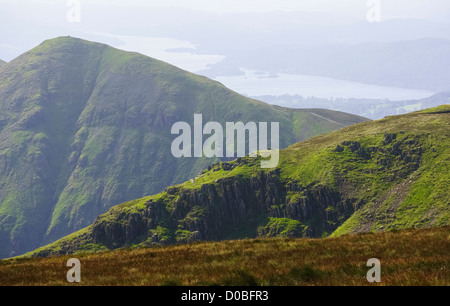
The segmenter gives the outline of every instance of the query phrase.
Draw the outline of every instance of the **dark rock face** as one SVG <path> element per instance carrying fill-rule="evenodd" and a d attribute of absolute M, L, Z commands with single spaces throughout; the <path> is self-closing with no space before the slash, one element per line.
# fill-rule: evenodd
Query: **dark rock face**
<path fill-rule="evenodd" d="M 93 240 L 98 243 L 100 242 L 109 248 L 112 249 L 127 245 L 131 242 L 136 240 L 136 238 L 147 232 L 147 221 L 144 215 L 135 213 L 130 213 L 121 215 L 123 219 L 121 223 L 115 222 L 109 222 L 99 219 L 94 222 L 92 236 Z"/>
<path fill-rule="evenodd" d="M 344 151 L 344 148 L 342 146 L 338 145 L 337 145 L 334 151 L 339 153 Z"/>
<path fill-rule="evenodd" d="M 396 139 L 397 135 L 395 134 L 386 133 L 385 135 L 385 139 L 383 143 L 385 145 L 389 144 L 390 143 L 394 140 Z"/>
<path fill-rule="evenodd" d="M 331 233 L 356 210 L 350 201 L 342 199 L 339 193 L 324 186 L 302 186 L 294 181 L 286 183 L 281 181 L 279 169 L 268 173 L 262 172 L 250 178 L 245 178 L 239 176 L 217 180 L 215 184 L 204 184 L 198 189 L 178 189 L 174 187 L 169 188 L 165 191 L 170 195 L 168 200 L 149 201 L 141 212 L 124 213 L 114 219 L 122 222 L 108 222 L 107 218 L 100 217 L 93 225 L 92 237 L 95 243 L 102 244 L 110 248 L 115 248 L 145 241 L 154 244 L 181 242 L 189 242 L 197 240 L 220 240 L 229 237 L 245 238 L 239 234 L 245 232 L 245 237 L 257 237 L 258 227 L 266 223 L 269 217 L 297 220 L 308 228 L 300 235 L 308 237 L 320 237 L 325 232 Z M 151 233 L 159 227 L 169 229 L 169 238 L 164 240 L 160 234 Z M 188 237 L 176 239 L 176 231 L 181 229 L 190 233 Z M 167 201 L 172 202 L 169 206 Z"/>

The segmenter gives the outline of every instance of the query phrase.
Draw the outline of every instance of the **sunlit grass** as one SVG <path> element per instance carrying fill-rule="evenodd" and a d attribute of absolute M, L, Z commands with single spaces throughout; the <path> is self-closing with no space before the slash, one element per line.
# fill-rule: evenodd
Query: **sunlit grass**
<path fill-rule="evenodd" d="M 81 260 L 81 285 L 105 286 L 109 285 L 124 286 L 159 286 L 163 285 L 178 286 L 193 285 L 197 286 L 212 285 L 269 285 L 273 286 L 312 285 L 330 285 L 334 286 L 349 285 L 374 285 L 367 282 L 366 274 L 370 268 L 365 266 L 369 258 L 378 258 L 381 262 L 381 285 L 449 285 L 450 241 L 450 227 L 441 228 L 343 236 L 335 238 L 311 239 L 269 238 L 216 242 L 208 242 L 141 249 L 128 249 L 72 256 L 26 259 L 12 259 L 0 261 L 0 285 L 30 285 L 34 286 L 75 285 L 66 281 L 66 273 L 70 268 L 66 267 L 67 260 L 73 256 Z"/>

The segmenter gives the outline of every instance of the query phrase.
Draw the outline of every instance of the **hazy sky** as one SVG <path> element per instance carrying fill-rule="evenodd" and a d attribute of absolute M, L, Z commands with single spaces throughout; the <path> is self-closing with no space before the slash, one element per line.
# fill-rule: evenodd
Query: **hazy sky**
<path fill-rule="evenodd" d="M 129 7 L 178 7 L 189 8 L 195 10 L 201 10 L 219 12 L 258 12 L 278 10 L 289 11 L 316 11 L 349 15 L 356 17 L 364 18 L 364 13 L 367 9 L 367 0 L 148 0 L 80 0 L 83 5 L 103 5 L 106 10 L 116 6 Z M 380 0 L 383 15 L 387 18 L 434 18 L 445 19 L 445 16 L 450 18 L 450 1 L 446 0 Z M 44 19 L 51 12 L 59 7 L 67 5 L 67 0 L 0 0 L 1 9 L 25 16 Z"/>
<path fill-rule="evenodd" d="M 368 0 L 191 0 L 187 1 L 173 0 L 156 0 L 146 1 L 132 0 L 128 1 L 116 0 L 107 2 L 127 6 L 131 5 L 136 6 L 140 5 L 151 6 L 163 6 L 165 7 L 176 6 L 202 10 L 225 12 L 258 12 L 275 10 L 294 11 L 318 11 L 330 13 L 348 14 L 356 16 L 366 9 Z M 446 0 L 379 0 L 387 16 L 406 18 L 432 18 L 440 15 L 443 11 L 450 9 L 450 1 Z M 99 3 L 103 3 L 107 0 L 102 1 L 98 0 Z"/>
<path fill-rule="evenodd" d="M 223 15 L 229 13 L 257 13 L 273 11 L 292 12 L 316 12 L 309 15 L 294 16 L 270 15 L 255 15 L 242 17 L 237 14 L 228 14 L 226 18 L 228 22 L 252 23 L 252 26 L 264 25 L 268 27 L 277 26 L 282 23 L 316 21 L 321 23 L 334 22 L 348 23 L 365 20 L 368 12 L 368 0 L 0 0 L 0 48 L 10 48 L 10 53 L 0 51 L 0 56 L 7 60 L 34 46 L 39 40 L 56 37 L 54 35 L 77 35 L 88 32 L 106 33 L 115 35 L 144 36 L 136 29 L 157 25 L 162 29 L 168 25 L 198 22 L 197 18 L 204 22 L 205 15 L 195 14 L 195 11 L 211 12 L 211 23 L 217 18 L 217 14 Z M 400 18 L 429 19 L 450 23 L 450 0 L 371 0 L 380 3 L 380 16 L 383 21 Z M 67 15 L 70 9 L 69 4 L 78 1 L 81 5 L 80 13 L 81 22 L 75 23 L 68 22 Z M 150 8 L 162 8 L 177 8 L 191 9 L 191 14 L 178 10 L 167 10 L 156 13 Z M 16 53 L 12 52 L 13 48 L 17 49 Z M 207 28 L 201 31 L 209 32 Z M 323 15 L 318 16 L 317 11 Z M 160 38 L 162 34 L 157 33 Z"/>
<path fill-rule="evenodd" d="M 47 39 L 65 35 L 69 35 L 105 43 L 126 50 L 135 51 L 170 62 L 190 71 L 197 71 L 224 58 L 225 50 L 210 50 L 212 45 L 219 43 L 213 39 L 216 32 L 228 31 L 227 41 L 235 43 L 241 29 L 247 31 L 254 30 L 252 41 L 247 43 L 258 44 L 257 35 L 274 29 L 288 38 L 306 34 L 292 31 L 305 28 L 302 24 L 314 23 L 320 27 L 306 26 L 311 38 L 315 36 L 315 30 L 324 32 L 320 26 L 337 22 L 341 24 L 360 22 L 367 24 L 368 0 L 0 0 L 0 59 L 8 61 Z M 371 0 L 380 2 L 380 16 L 383 21 L 395 19 L 428 19 L 450 23 L 450 0 Z M 191 42 L 194 35 L 198 44 L 200 41 L 205 51 L 199 50 L 198 54 L 163 52 L 168 48 L 197 48 Z M 69 22 L 67 16 L 71 8 L 70 3 L 80 2 L 80 22 Z M 228 29 L 231 24 L 234 28 Z"/>
<path fill-rule="evenodd" d="M 201 70 L 207 65 L 221 60 L 225 54 L 221 51 L 206 51 L 201 54 L 170 54 L 163 51 L 168 48 L 185 47 L 197 49 L 188 38 L 196 34 L 205 49 L 208 35 L 212 37 L 216 31 L 225 31 L 230 24 L 236 28 L 229 30 L 228 40 L 233 42 L 232 35 L 236 36 L 240 30 L 255 30 L 253 37 L 274 28 L 280 33 L 285 33 L 287 38 L 300 34 L 292 31 L 301 23 L 332 24 L 337 22 L 342 24 L 367 21 L 368 0 L 80 0 L 80 22 L 69 22 L 67 16 L 75 0 L 0 0 L 0 59 L 8 61 L 35 46 L 46 39 L 68 35 L 106 43 L 126 50 L 139 52 L 173 63 L 191 71 Z M 372 0 L 380 3 L 380 16 L 383 21 L 400 18 L 429 19 L 450 23 L 450 0 Z M 308 26 L 308 30 L 314 38 L 316 28 Z M 260 43 L 255 37 L 251 43 Z M 218 43 L 211 40 L 210 44 Z"/>

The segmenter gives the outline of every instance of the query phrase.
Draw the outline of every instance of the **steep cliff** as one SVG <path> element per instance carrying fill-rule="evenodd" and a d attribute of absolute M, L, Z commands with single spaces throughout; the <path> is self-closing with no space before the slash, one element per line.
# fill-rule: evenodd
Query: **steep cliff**
<path fill-rule="evenodd" d="M 258 235 L 273 236 L 285 235 L 295 237 L 320 237 L 325 232 L 332 232 L 347 218 L 354 212 L 353 206 L 336 192 L 325 186 L 304 187 L 298 184 L 281 182 L 279 170 L 268 172 L 259 172 L 248 177 L 240 175 L 218 179 L 212 184 L 204 184 L 198 189 L 169 188 L 157 199 L 150 199 L 139 209 L 133 206 L 134 211 L 129 211 L 123 207 L 109 211 L 113 215 L 97 219 L 92 226 L 92 237 L 93 241 L 111 248 L 138 243 L 148 244 L 161 243 L 189 242 L 196 240 L 221 240 L 234 238 L 253 237 Z M 278 228 L 273 233 L 274 222 L 279 219 L 294 220 L 298 221 L 293 228 Z"/>

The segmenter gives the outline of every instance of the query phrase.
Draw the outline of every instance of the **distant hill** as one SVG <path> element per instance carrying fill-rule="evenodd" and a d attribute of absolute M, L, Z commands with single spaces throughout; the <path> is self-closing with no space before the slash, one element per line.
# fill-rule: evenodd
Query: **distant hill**
<path fill-rule="evenodd" d="M 27 255 L 40 256 L 71 254 L 81 251 L 109 250 L 126 247 L 184 243 L 201 240 L 220 240 L 259 237 L 327 237 L 353 233 L 376 232 L 414 228 L 426 228 L 450 225 L 450 111 L 450 105 L 443 105 L 436 108 L 354 125 L 337 131 L 295 144 L 280 152 L 280 165 L 274 169 L 261 169 L 258 160 L 243 157 L 232 162 L 222 162 L 212 166 L 193 180 L 166 189 L 162 193 L 115 206 L 99 217 L 90 226 Z"/>
<path fill-rule="evenodd" d="M 194 176 L 219 159 L 195 158 L 175 159 L 171 153 L 171 143 L 175 137 L 171 132 L 172 125 L 179 121 L 192 122 L 195 113 L 203 114 L 203 121 L 232 122 L 280 122 L 280 147 L 366 120 L 361 117 L 338 112 L 317 109 L 295 110 L 274 106 L 244 97 L 205 77 L 192 74 L 160 61 L 135 53 L 121 51 L 105 45 L 68 37 L 61 37 L 47 41 L 2 66 L 0 76 L 0 258 L 24 253 L 91 224 L 97 216 L 116 204 L 163 191 L 166 186 L 180 183 Z"/>
<path fill-rule="evenodd" d="M 341 43 L 326 43 L 314 45 L 284 45 L 270 46 L 264 49 L 264 57 L 253 56 L 251 52 L 243 54 L 237 52 L 204 72 L 207 76 L 214 77 L 225 74 L 230 75 L 239 75 L 239 68 L 264 71 L 274 74 L 281 72 L 286 73 L 319 76 L 370 84 L 403 88 L 428 90 L 436 92 L 450 91 L 450 77 L 447 72 L 450 68 L 450 40 L 433 38 L 424 38 L 422 39 L 387 42 Z"/>
<path fill-rule="evenodd" d="M 4 65 L 5 64 L 7 63 L 5 62 L 4 61 L 0 59 L 0 67 Z"/>
<path fill-rule="evenodd" d="M 387 116 L 404 114 L 415 111 L 436 107 L 443 104 L 450 104 L 450 92 L 442 92 L 427 98 L 412 100 L 398 101 L 374 99 L 365 99 L 353 98 L 347 99 L 343 98 L 327 99 L 287 95 L 279 96 L 253 96 L 253 98 L 275 105 L 294 108 L 322 108 L 351 113 L 372 119 L 381 119 Z"/>

